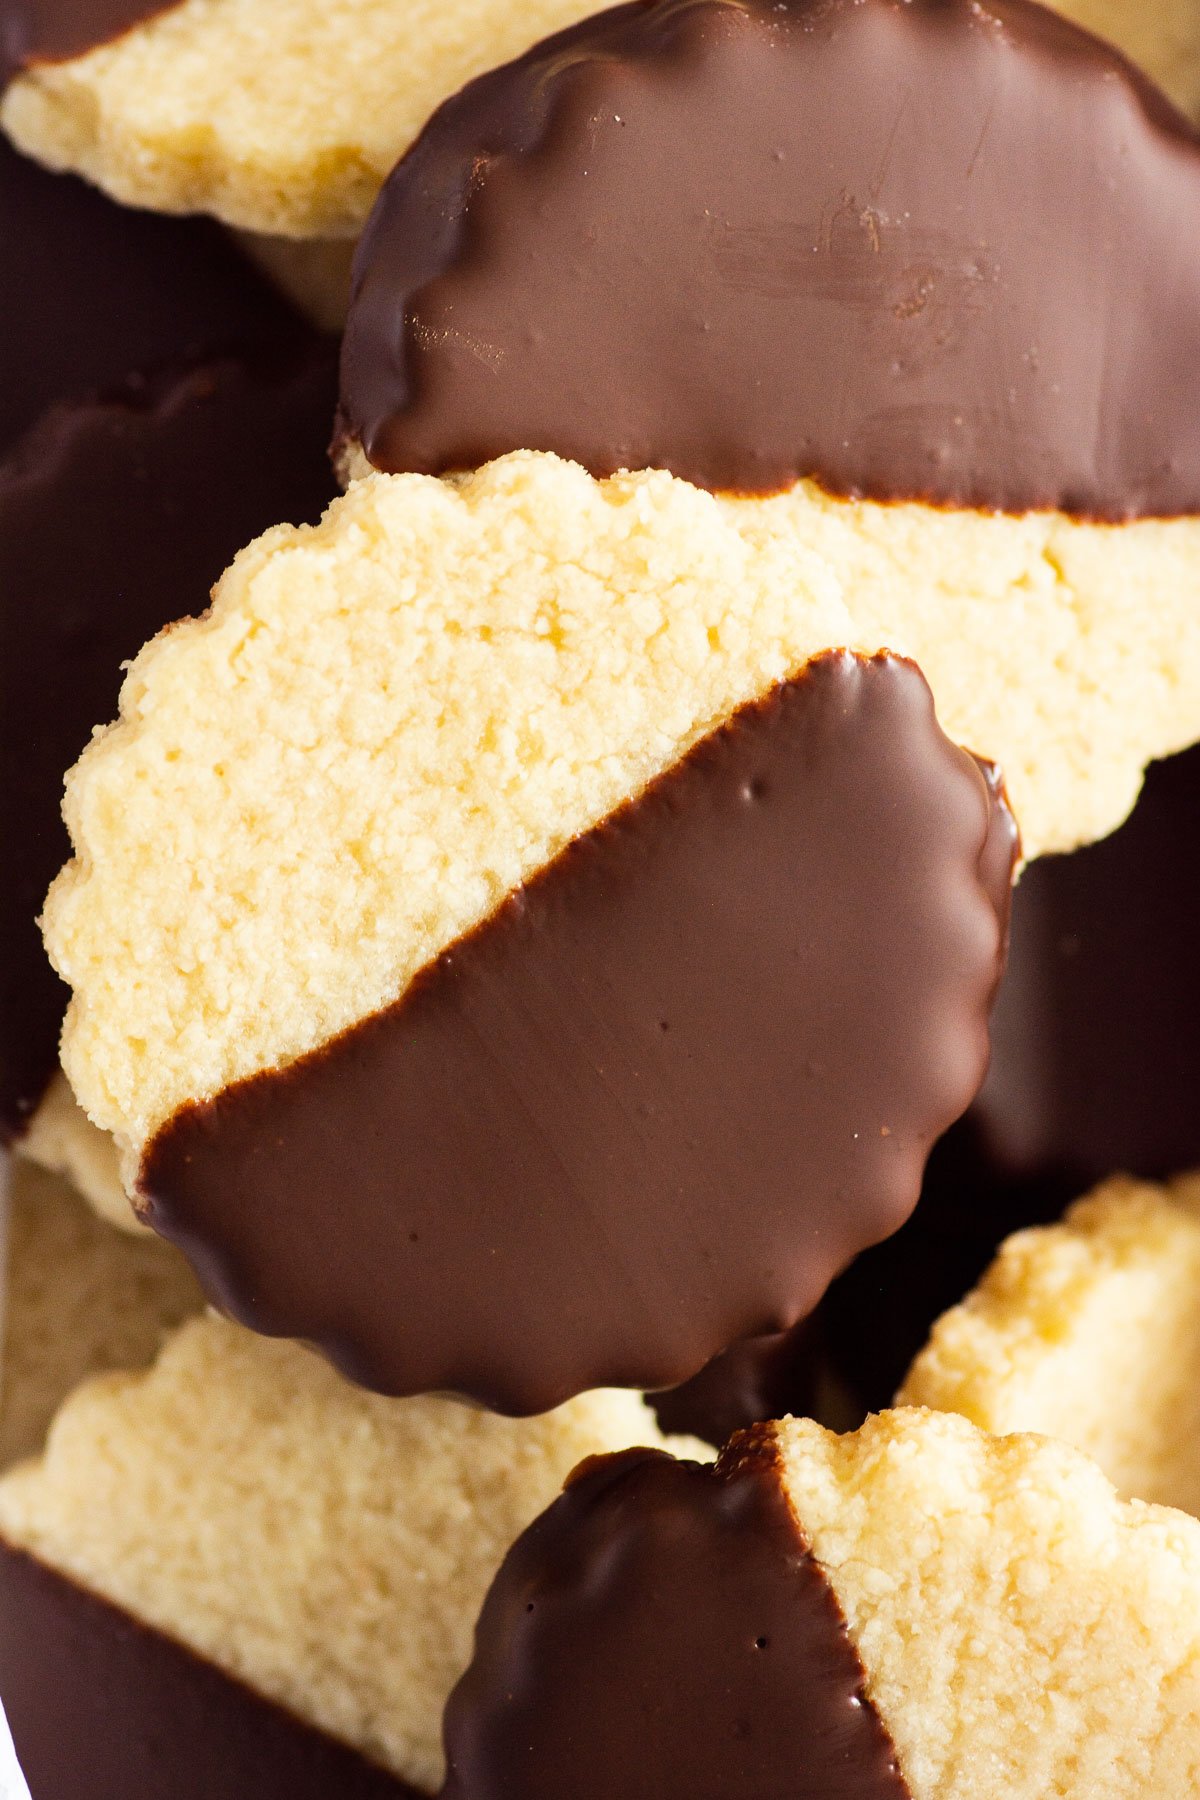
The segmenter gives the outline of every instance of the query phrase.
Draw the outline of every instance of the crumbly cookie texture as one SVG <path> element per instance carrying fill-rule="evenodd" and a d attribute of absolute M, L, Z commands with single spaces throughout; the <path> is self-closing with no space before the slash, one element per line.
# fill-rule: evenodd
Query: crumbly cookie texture
<path fill-rule="evenodd" d="M 310 1351 L 261 1339 L 211 1316 L 184 1325 L 149 1374 L 100 1377 L 69 1399 L 51 1430 L 45 1456 L 0 1480 L 0 1537 L 81 1582 L 420 1787 L 436 1790 L 442 1775 L 440 1725 L 443 1700 L 469 1658 L 474 1622 L 489 1581 L 509 1544 L 554 1495 L 571 1469 L 588 1454 L 642 1444 L 674 1443 L 686 1455 L 708 1455 L 688 1439 L 662 1440 L 647 1406 L 634 1394 L 596 1391 L 536 1420 L 512 1422 L 441 1399 L 385 1401 L 347 1385 Z"/>
<path fill-rule="evenodd" d="M 867 1688 L 896 1747 L 913 1800 L 1132 1800 L 1193 1794 L 1200 1779 L 1200 1525 L 1174 1510 L 1121 1502 L 1099 1469 L 1072 1447 L 1029 1436 L 989 1437 L 957 1417 L 912 1410 L 876 1415 L 854 1435 L 838 1438 L 806 1419 L 777 1426 L 789 1496 L 818 1561 L 834 1587 L 867 1674 Z"/>
<path fill-rule="evenodd" d="M 143 1231 L 135 1238 L 100 1221 L 63 1179 L 18 1160 L 12 1166 L 0 1391 L 0 1468 L 39 1451 L 56 1408 L 83 1379 L 101 1372 L 151 1363 L 168 1332 L 205 1306 L 199 1287 L 180 1253 Z"/>
<path fill-rule="evenodd" d="M 148 1230 L 130 1207 L 121 1176 L 119 1156 L 113 1138 L 93 1125 L 76 1100 L 63 1074 L 56 1076 L 36 1112 L 24 1137 L 17 1141 L 14 1154 L 66 1179 L 103 1220 L 127 1233 L 142 1235 Z"/>
<path fill-rule="evenodd" d="M 75 169 L 125 203 L 171 212 L 204 211 L 245 230 L 295 237 L 356 237 L 385 176 L 438 105 L 474 76 L 517 55 L 542 37 L 597 10 L 591 0 L 402 0 L 344 0 L 335 8 L 304 0 L 185 0 L 114 42 L 61 65 L 40 65 L 15 82 L 0 103 L 0 122 L 19 146 L 51 167 Z M 1060 10 L 1120 44 L 1189 111 L 1200 106 L 1200 22 L 1195 1 L 1069 0 Z"/>
<path fill-rule="evenodd" d="M 1022 1231 L 1007 1240 L 974 1292 L 939 1320 L 907 1376 L 898 1399 L 961 1414 L 989 1432 L 1038 1431 L 1078 1446 L 1094 1458 L 1123 1493 L 1200 1513 L 1200 1177 L 1195 1174 L 1163 1188 L 1118 1177 L 1072 1208 L 1060 1225 Z"/>
<path fill-rule="evenodd" d="M 204 211 L 246 230 L 293 237 L 355 237 L 384 178 L 439 104 L 471 78 L 522 53 L 538 39 L 597 10 L 588 0 L 343 0 L 335 8 L 300 0 L 184 0 L 114 42 L 63 64 L 42 64 L 14 82 L 0 105 L 0 122 L 19 147 L 51 166 L 81 172 L 120 201 L 168 212 Z"/>
<path fill-rule="evenodd" d="M 600 482 L 550 456 L 518 452 L 461 481 L 375 476 L 356 483 L 314 529 L 277 528 L 243 551 L 219 586 L 211 613 L 163 633 L 133 664 L 122 691 L 122 722 L 96 738 L 69 779 L 65 811 L 77 854 L 53 888 L 44 919 L 51 958 L 75 991 L 63 1041 L 66 1072 L 91 1118 L 135 1153 L 179 1105 L 300 1054 L 402 993 L 415 973 L 569 842 L 679 759 L 696 740 L 830 646 L 912 653 L 931 682 L 943 728 L 966 747 L 1001 761 L 1029 855 L 1106 832 L 1132 805 L 1144 762 L 1200 734 L 1200 520 L 1096 526 L 1049 514 L 1020 517 L 833 500 L 808 483 L 770 500 L 719 499 L 657 471 Z"/>

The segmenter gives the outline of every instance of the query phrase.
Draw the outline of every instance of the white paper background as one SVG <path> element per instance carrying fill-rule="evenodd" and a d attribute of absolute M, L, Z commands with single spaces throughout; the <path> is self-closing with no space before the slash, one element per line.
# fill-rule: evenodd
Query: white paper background
<path fill-rule="evenodd" d="M 6 1722 L 0 1707 L 0 1800 L 29 1800 L 29 1792 L 17 1764 Z"/>
<path fill-rule="evenodd" d="M 17 1766 L 10 1735 L 0 1705 L 0 1800 L 29 1800 L 28 1788 Z M 6 1281 L 10 1158 L 0 1149 L 0 1352 L 3 1346 L 3 1315 Z M 3 1369 L 0 1365 L 0 1382 L 3 1378 Z"/>

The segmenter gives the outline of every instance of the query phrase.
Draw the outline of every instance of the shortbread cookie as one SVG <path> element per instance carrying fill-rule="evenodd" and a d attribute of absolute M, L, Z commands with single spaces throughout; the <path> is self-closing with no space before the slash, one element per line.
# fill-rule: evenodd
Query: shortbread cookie
<path fill-rule="evenodd" d="M 1177 227 L 1200 203 L 1200 143 L 1123 62 L 1081 32 L 1022 0 L 1000 4 L 687 0 L 606 13 L 471 86 L 441 109 L 387 182 L 360 248 L 342 363 L 342 467 L 444 473 L 523 447 L 575 457 L 595 475 L 652 465 L 729 496 L 772 530 L 827 558 L 860 632 L 907 649 L 924 669 L 949 734 L 1002 764 L 1029 854 L 1071 847 L 1111 831 L 1131 805 L 1144 763 L 1200 735 L 1200 423 L 1189 393 L 1200 342 L 1200 243 Z M 1147 290 L 1127 278 L 1131 265 L 1155 270 Z"/>
<path fill-rule="evenodd" d="M 465 82 L 526 48 L 542 35 L 577 22 L 597 10 L 592 0 L 343 0 L 337 7 L 318 7 L 308 0 L 88 0 L 85 5 L 8 0 L 0 83 L 13 82 L 0 107 L 0 122 L 24 148 L 53 166 L 75 168 L 127 203 L 169 211 L 205 210 L 242 229 L 298 237 L 355 237 L 384 178 L 438 104 Z M 1186 108 L 1198 99 L 1195 0 L 1070 0 L 1063 10 L 1122 44 Z"/>
<path fill-rule="evenodd" d="M 1200 1177 L 1191 1176 L 1164 1188 L 1117 1177 L 1071 1208 L 1062 1224 L 1020 1232 L 1007 1240 L 974 1292 L 939 1320 L 903 1383 L 902 1400 L 961 1413 L 988 1431 L 1039 1431 L 1077 1445 L 1093 1457 L 1122 1492 L 1200 1514 L 1200 1383 Z"/>
<path fill-rule="evenodd" d="M 736 1438 L 714 1469 L 642 1452 L 594 1460 L 512 1549 L 483 1607 L 472 1665 L 446 1708 L 447 1800 L 692 1800 L 698 1793 L 736 1800 L 799 1794 L 850 1800 L 1141 1800 L 1192 1795 L 1200 1778 L 1200 1524 L 1172 1510 L 1120 1502 L 1097 1467 L 1071 1448 L 1031 1437 L 989 1438 L 956 1418 L 913 1411 L 884 1414 L 843 1439 L 801 1419 Z"/>
<path fill-rule="evenodd" d="M 173 6 L 150 0 L 88 0 L 85 7 L 21 0 L 6 0 L 6 8 L 27 23 L 22 54 L 13 59 L 12 83 L 0 104 L 0 123 L 20 146 L 51 166 L 74 168 L 124 202 L 170 212 L 204 211 L 249 231 L 295 237 L 355 237 L 384 178 L 438 104 L 465 82 L 595 9 L 589 0 L 343 0 L 335 7 L 316 7 L 307 0 L 185 0 Z"/>
<path fill-rule="evenodd" d="M 22 1136 L 16 1140 L 17 1153 L 50 1173 L 62 1177 L 108 1223 L 129 1234 L 146 1235 L 147 1231 L 129 1204 L 121 1174 L 118 1152 L 112 1136 L 93 1125 L 77 1102 L 61 1070 L 54 1075 Z"/>
<path fill-rule="evenodd" d="M 32 1791 L 48 1800 L 215 1800 L 215 1796 L 348 1797 L 435 1793 L 441 1781 L 440 1717 L 445 1696 L 468 1661 L 476 1612 L 505 1550 L 583 1456 L 660 1438 L 647 1407 L 632 1393 L 593 1393 L 539 1420 L 515 1424 L 443 1400 L 383 1401 L 348 1386 L 308 1350 L 266 1342 L 212 1317 L 184 1326 L 150 1374 L 102 1378 L 79 1391 L 54 1423 L 45 1457 L 0 1481 L 0 1690 Z"/>
<path fill-rule="evenodd" d="M 984 1087 L 968 1114 L 933 1151 L 915 1216 L 893 1239 L 862 1256 L 831 1291 L 822 1322 L 829 1364 L 865 1410 L 888 1404 L 936 1318 L 974 1286 L 1004 1237 L 1023 1227 L 1058 1220 L 1066 1206 L 1117 1169 L 1154 1179 L 1200 1165 L 1200 940 L 1196 931 L 1195 896 L 1200 889 L 1200 746 L 1152 767 L 1133 813 L 1116 834 L 1067 856 L 1044 858 L 1025 870 L 1015 894 L 1008 965 L 991 1023 L 992 1059 Z"/>
<path fill-rule="evenodd" d="M 93 1118 L 124 1139 L 145 1217 L 187 1249 L 219 1304 L 259 1328 L 320 1342 L 355 1376 L 390 1391 L 460 1390 L 504 1409 L 539 1410 L 589 1385 L 673 1386 L 737 1338 L 794 1324 L 856 1250 L 894 1229 L 915 1200 L 927 1147 L 971 1098 L 986 1066 L 986 1017 L 1001 965 L 1015 833 L 995 783 L 939 732 L 921 673 L 897 658 L 820 653 L 859 636 L 825 568 L 796 544 L 663 473 L 596 482 L 577 468 L 535 455 L 513 457 L 456 486 L 419 476 L 359 482 L 315 531 L 271 533 L 237 559 L 205 620 L 177 628 L 144 652 L 126 682 L 123 723 L 94 744 L 72 779 L 68 810 L 79 853 L 47 906 L 55 962 L 79 990 L 64 1044 L 73 1083 Z"/>
<path fill-rule="evenodd" d="M 0 388 L 0 652 L 6 680 L 0 735 L 0 1140 L 27 1138 L 27 1148 L 88 1177 L 88 1190 L 116 1205 L 97 1152 L 80 1154 L 82 1133 L 60 1106 L 52 1123 L 35 1117 L 55 1072 L 65 993 L 44 957 L 36 922 L 46 888 L 68 845 L 59 817 L 63 771 L 114 707 L 122 664 L 147 636 L 181 614 L 200 611 L 225 562 L 248 537 L 281 517 L 316 518 L 333 490 L 325 455 L 333 402 L 332 348 L 303 328 L 211 226 L 150 219 L 133 220 L 76 181 L 47 175 L 0 154 L 0 302 L 3 306 L 6 378 Z"/>
<path fill-rule="evenodd" d="M 146 1232 L 137 1241 L 99 1220 L 64 1180 L 23 1161 L 13 1163 L 0 1374 L 0 1468 L 39 1450 L 54 1412 L 71 1391 L 90 1374 L 149 1364 L 168 1332 L 204 1306 L 199 1288 L 181 1255 Z"/>

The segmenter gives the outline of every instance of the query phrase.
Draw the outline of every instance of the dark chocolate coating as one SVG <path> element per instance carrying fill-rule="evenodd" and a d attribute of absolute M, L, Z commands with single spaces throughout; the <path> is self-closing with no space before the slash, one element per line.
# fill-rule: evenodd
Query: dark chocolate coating
<path fill-rule="evenodd" d="M 819 1383 L 822 1366 L 818 1312 L 789 1332 L 756 1337 L 730 1347 L 681 1386 L 647 1396 L 664 1433 L 693 1435 L 718 1447 L 736 1433 L 755 1423 L 792 1415 L 819 1416 L 821 1399 Z"/>
<path fill-rule="evenodd" d="M 811 476 L 834 494 L 1021 511 L 1049 507 L 1100 519 L 1189 514 L 1200 504 L 1200 411 L 1193 402 L 1200 347 L 1200 236 L 1179 223 L 1200 216 L 1200 141 L 1179 114 L 1113 50 L 1028 0 L 636 0 L 563 33 L 444 104 L 384 186 L 359 249 L 343 358 L 342 425 L 380 469 L 437 472 L 470 467 L 517 448 L 557 451 L 597 474 L 656 465 L 711 490 L 762 494 Z"/>
<path fill-rule="evenodd" d="M 1200 887 L 1200 747 L 1152 766 L 1130 820 L 1106 840 L 1064 856 L 1043 857 L 1024 871 L 1014 896 L 1010 961 L 992 1019 L 992 1065 L 973 1108 L 933 1150 L 919 1207 L 895 1238 L 868 1253 L 834 1285 L 822 1310 L 824 1351 L 865 1410 L 887 1404 L 934 1319 L 972 1286 L 1008 1232 L 1058 1217 L 1065 1205 L 1119 1170 L 1154 1179 L 1200 1166 L 1200 938 L 1196 926 Z"/>
<path fill-rule="evenodd" d="M 823 655 L 762 702 L 745 707 L 640 795 L 566 849 L 483 923 L 424 970 L 397 1002 L 281 1071 L 263 1073 L 178 1112 L 149 1144 L 140 1173 L 141 1208 L 151 1225 L 185 1249 L 215 1303 L 256 1330 L 313 1340 L 351 1377 L 386 1392 L 453 1391 L 510 1413 L 538 1412 L 597 1384 L 657 1388 L 683 1381 L 734 1340 L 795 1324 L 858 1250 L 895 1230 L 915 1203 L 929 1146 L 973 1098 L 987 1067 L 987 1016 L 1002 966 L 1016 828 L 977 763 L 941 734 L 921 672 L 900 658 Z"/>
<path fill-rule="evenodd" d="M 0 1542 L 0 1693 L 32 1800 L 334 1800 L 420 1800 L 420 1792 L 176 1642 L 25 1553 Z"/>
<path fill-rule="evenodd" d="M 123 36 L 129 29 L 175 7 L 180 0 L 0 0 L 0 91 L 21 74 L 42 64 L 63 63 Z"/>
<path fill-rule="evenodd" d="M 74 177 L 51 174 L 16 153 L 0 137 L 0 345 L 4 359 L 0 387 L 0 459 L 55 404 L 107 391 L 162 364 L 269 346 L 277 355 L 286 341 L 303 339 L 306 331 L 221 231 L 208 221 L 166 218 L 118 206 Z"/>
<path fill-rule="evenodd" d="M 737 1441 L 714 1469 L 641 1450 L 592 1460 L 575 1476 L 563 1496 L 516 1542 L 494 1583 L 478 1624 L 474 1660 L 449 1700 L 445 1717 L 448 1776 L 441 1800 L 704 1800 L 907 1800 L 909 1793 L 888 1734 L 866 1691 L 864 1671 L 829 1580 L 813 1557 L 783 1489 L 775 1447 L 766 1434 Z"/>

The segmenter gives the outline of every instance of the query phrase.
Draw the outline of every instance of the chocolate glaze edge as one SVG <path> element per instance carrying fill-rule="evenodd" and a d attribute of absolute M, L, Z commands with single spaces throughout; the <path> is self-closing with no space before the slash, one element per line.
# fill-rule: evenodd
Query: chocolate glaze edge
<path fill-rule="evenodd" d="M 1175 223 L 1200 203 L 1200 138 L 1118 52 L 1029 0 L 783 0 L 636 0 L 573 26 L 444 104 L 386 183 L 359 248 L 343 356 L 342 429 L 381 469 L 439 473 L 473 467 L 516 448 L 555 451 L 597 474 L 657 466 L 718 492 L 774 493 L 807 476 L 834 494 L 1018 513 L 1048 508 L 1098 520 L 1183 516 L 1200 508 L 1200 423 L 1185 401 L 1200 346 L 1200 246 L 1181 242 Z M 1152 294 L 1128 275 L 1132 263 L 1155 273 Z"/>
<path fill-rule="evenodd" d="M 254 1076 L 173 1115 L 144 1149 L 138 1184 L 144 1218 L 186 1252 L 214 1302 L 254 1329 L 314 1341 L 349 1377 L 385 1392 L 458 1391 L 504 1413 L 538 1412 L 596 1384 L 662 1388 L 686 1379 L 736 1337 L 787 1328 L 810 1311 L 834 1272 L 908 1215 L 930 1143 L 968 1101 L 987 1067 L 986 1019 L 1002 964 L 1017 833 L 993 778 L 940 734 L 921 673 L 904 659 L 830 653 L 735 717 L 603 825 L 579 838 L 483 924 L 430 965 L 398 1001 L 283 1069 Z M 797 1107 L 821 1141 L 798 1171 Z M 732 1236 L 723 1219 L 739 1191 L 758 1202 Z M 638 1192 L 640 1213 L 615 1199 Z"/>
<path fill-rule="evenodd" d="M 13 80 L 44 65 L 65 63 L 118 39 L 133 28 L 176 8 L 182 0 L 0 0 L 0 97 Z"/>
<path fill-rule="evenodd" d="M 557 1800 L 568 1791 L 582 1800 L 899 1800 L 911 1800 L 894 1746 L 868 1693 L 866 1675 L 831 1583 L 813 1556 L 786 1490 L 775 1432 L 767 1426 L 735 1438 L 714 1467 L 677 1461 L 660 1451 L 636 1450 L 588 1460 L 569 1482 L 563 1496 L 516 1542 L 492 1585 L 477 1627 L 474 1659 L 446 1705 L 445 1734 L 448 1774 L 442 1800 Z"/>
<path fill-rule="evenodd" d="M 424 1793 L 259 1693 L 226 1671 L 33 1555 L 0 1539 L 0 1690 L 18 1757 L 35 1800 L 214 1800 L 331 1800 L 426 1800 Z"/>

